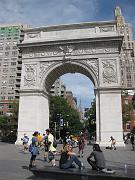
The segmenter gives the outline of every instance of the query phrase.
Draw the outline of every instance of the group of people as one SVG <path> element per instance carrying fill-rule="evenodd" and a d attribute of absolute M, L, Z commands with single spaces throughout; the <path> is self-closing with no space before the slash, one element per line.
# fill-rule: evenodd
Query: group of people
<path fill-rule="evenodd" d="M 46 132 L 42 139 L 42 143 L 44 143 L 44 160 L 47 161 L 47 159 L 51 162 L 52 166 L 56 166 L 55 160 L 55 156 L 57 153 L 61 154 L 60 155 L 59 167 L 62 169 L 74 168 L 77 166 L 81 169 L 85 168 L 79 157 L 83 157 L 83 152 L 85 145 L 85 139 L 83 135 L 84 134 L 80 134 L 78 141 L 78 145 L 79 151 L 78 149 L 78 154 L 75 153 L 72 144 L 70 144 L 69 137 L 65 137 L 66 140 L 60 153 L 56 151 L 56 147 L 54 147 L 54 137 L 50 129 L 46 129 Z M 93 150 L 92 152 L 87 159 L 88 163 L 92 166 L 92 169 L 97 170 L 101 170 L 105 168 L 105 161 L 103 153 L 101 150 L 99 145 L 98 144 L 94 144 L 93 146 Z M 39 136 L 40 134 L 36 131 L 35 131 L 32 138 L 32 142 L 29 147 L 30 153 L 31 151 L 31 156 L 30 161 L 29 168 L 36 166 L 36 157 L 39 153 L 39 149 L 41 141 L 38 140 L 40 139 Z M 22 138 L 24 147 L 25 149 L 27 142 L 25 145 L 24 141 L 25 137 L 27 139 L 26 135 L 25 133 L 24 138 Z M 94 156 L 94 161 L 93 159 Z"/>
<path fill-rule="evenodd" d="M 52 166 L 56 166 L 55 161 L 55 156 L 54 156 L 56 152 L 56 149 L 53 144 L 54 140 L 54 136 L 52 134 L 50 129 L 46 129 L 46 133 L 40 142 L 38 138 L 39 134 L 36 130 L 36 133 L 35 131 L 32 138 L 31 149 L 30 148 L 31 156 L 29 168 L 30 166 L 30 168 L 36 166 L 35 162 L 37 154 L 39 154 L 39 149 L 41 145 L 41 142 L 44 143 L 44 160 L 47 161 L 47 156 L 50 163 L 51 161 Z"/>

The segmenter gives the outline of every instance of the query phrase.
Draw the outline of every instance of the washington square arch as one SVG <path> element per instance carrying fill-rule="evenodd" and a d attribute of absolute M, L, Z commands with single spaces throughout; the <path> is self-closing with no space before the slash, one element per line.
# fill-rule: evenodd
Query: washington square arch
<path fill-rule="evenodd" d="M 36 129 L 42 133 L 49 127 L 49 109 L 48 96 L 51 87 L 57 78 L 67 73 L 80 73 L 88 77 L 94 83 L 94 91 L 96 99 L 96 141 L 101 145 L 107 145 L 109 139 L 112 135 L 117 138 L 117 145 L 122 146 L 124 145 L 123 140 L 122 115 L 121 98 L 121 93 L 122 89 L 120 56 L 123 37 L 117 31 L 116 21 L 107 21 L 103 22 L 83 23 L 78 24 L 58 25 L 29 29 L 25 31 L 24 41 L 19 46 L 22 52 L 22 69 L 20 95 L 18 129 L 18 134 L 16 143 L 19 143 L 25 132 L 30 138 Z"/>

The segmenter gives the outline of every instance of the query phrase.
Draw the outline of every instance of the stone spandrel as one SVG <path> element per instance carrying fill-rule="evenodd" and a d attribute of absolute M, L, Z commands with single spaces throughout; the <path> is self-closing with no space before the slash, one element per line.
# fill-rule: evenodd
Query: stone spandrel
<path fill-rule="evenodd" d="M 33 63 L 29 64 L 24 64 L 23 69 L 23 77 L 21 85 L 21 88 L 26 89 L 32 88 L 36 88 L 37 84 L 37 64 Z"/>
<path fill-rule="evenodd" d="M 102 59 L 98 62 L 100 62 L 100 68 L 101 66 L 100 71 L 101 71 L 100 74 L 100 80 L 99 80 L 101 88 L 102 87 L 121 87 L 121 84 L 120 79 L 121 79 L 119 71 L 118 73 L 119 65 L 119 61 L 118 63 L 117 59 L 113 58 L 115 59 L 109 58 L 111 59 L 107 58 L 109 59 Z"/>

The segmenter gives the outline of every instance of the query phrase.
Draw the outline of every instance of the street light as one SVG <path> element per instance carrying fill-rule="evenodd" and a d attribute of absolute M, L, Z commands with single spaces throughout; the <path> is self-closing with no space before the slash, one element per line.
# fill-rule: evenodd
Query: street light
<path fill-rule="evenodd" d="M 54 122 L 55 126 L 54 129 L 55 127 L 55 139 L 56 137 L 56 130 L 57 126 L 56 122 Z"/>
<path fill-rule="evenodd" d="M 60 138 L 60 131 L 61 127 L 63 127 L 64 123 L 63 125 L 64 121 L 61 115 L 63 114 L 57 114 L 59 117 L 59 140 Z"/>

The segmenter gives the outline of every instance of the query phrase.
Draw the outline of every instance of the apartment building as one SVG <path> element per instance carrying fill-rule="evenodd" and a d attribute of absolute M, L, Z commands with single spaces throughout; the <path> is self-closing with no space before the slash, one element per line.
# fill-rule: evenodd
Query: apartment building
<path fill-rule="evenodd" d="M 29 27 L 30 26 L 19 24 L 12 24 L 8 25 L 0 25 L 0 115 L 11 113 L 10 112 L 12 102 L 19 99 L 19 94 L 21 75 L 21 68 L 22 62 L 21 57 L 21 53 L 18 48 L 17 45 L 19 43 L 23 40 L 24 35 L 23 30 Z"/>
<path fill-rule="evenodd" d="M 59 77 L 54 83 L 51 88 L 50 93 L 52 96 L 58 96 L 65 97 L 66 93 L 66 87 L 60 79 Z"/>
<path fill-rule="evenodd" d="M 135 111 L 132 106 L 132 102 L 133 94 L 131 94 L 125 91 L 122 95 L 122 99 L 123 115 L 123 127 L 124 133 L 128 132 L 132 132 L 131 131 L 135 126 Z M 125 120 L 127 121 L 124 121 Z"/>
<path fill-rule="evenodd" d="M 68 103 L 72 108 L 77 110 L 77 98 L 75 97 L 73 97 L 73 95 L 72 91 L 66 91 L 66 94 L 65 99 L 66 99 Z"/>
<path fill-rule="evenodd" d="M 125 18 L 122 15 L 121 8 L 117 6 L 115 9 L 115 17 L 117 25 L 117 29 L 119 33 L 119 34 L 123 36 L 123 42 L 121 52 L 121 68 L 122 80 L 122 84 L 125 88 L 126 89 L 127 87 L 132 89 L 135 85 L 135 41 L 133 39 L 133 35 L 132 28 L 131 24 L 125 22 Z"/>

